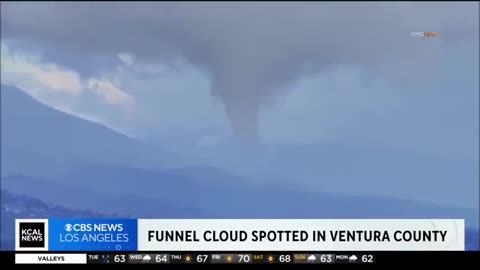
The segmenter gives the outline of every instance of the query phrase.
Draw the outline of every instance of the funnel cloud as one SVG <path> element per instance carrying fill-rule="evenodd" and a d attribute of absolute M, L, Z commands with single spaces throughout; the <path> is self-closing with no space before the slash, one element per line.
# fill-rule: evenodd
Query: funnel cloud
<path fill-rule="evenodd" d="M 133 54 L 138 61 L 172 63 L 180 58 L 202 69 L 211 78 L 211 95 L 222 101 L 234 134 L 243 142 L 256 143 L 260 140 L 258 123 L 261 110 L 288 89 L 288 84 L 303 76 L 319 73 L 335 65 L 354 65 L 362 66 L 378 76 L 382 76 L 394 82 L 405 80 L 425 79 L 424 75 L 419 77 L 419 73 L 434 68 L 436 59 L 440 54 L 434 47 L 446 46 L 478 31 L 477 6 L 473 3 L 360 3 L 124 3 L 52 3 L 18 3 L 2 3 L 1 21 L 2 35 L 7 38 L 32 40 L 51 45 L 57 49 L 87 56 L 125 52 Z M 412 40 L 412 31 L 426 31 L 439 32 L 446 37 L 437 46 Z M 395 59 L 400 59 L 408 68 L 392 65 Z M 449 18 L 448 14 L 463 14 Z"/>

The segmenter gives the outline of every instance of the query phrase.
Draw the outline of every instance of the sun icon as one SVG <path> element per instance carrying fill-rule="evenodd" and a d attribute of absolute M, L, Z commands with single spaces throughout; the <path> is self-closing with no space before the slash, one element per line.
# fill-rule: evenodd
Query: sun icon
<path fill-rule="evenodd" d="M 232 263 L 233 261 L 233 257 L 230 255 L 229 254 L 226 258 L 226 262 L 228 263 Z"/>
<path fill-rule="evenodd" d="M 276 258 L 272 255 L 269 255 L 267 258 L 268 263 L 274 263 L 275 259 Z"/>
<path fill-rule="evenodd" d="M 191 255 L 185 255 L 184 259 L 185 263 L 191 263 L 192 262 L 192 258 Z"/>

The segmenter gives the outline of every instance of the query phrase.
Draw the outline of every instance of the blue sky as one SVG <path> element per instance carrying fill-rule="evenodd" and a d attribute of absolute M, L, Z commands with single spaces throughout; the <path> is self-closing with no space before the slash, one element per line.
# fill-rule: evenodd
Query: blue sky
<path fill-rule="evenodd" d="M 234 129 L 257 129 L 263 144 L 340 144 L 373 145 L 416 152 L 448 159 L 478 159 L 479 60 L 478 49 L 478 3 L 286 3 L 277 5 L 252 3 L 212 4 L 208 6 L 163 3 L 50 3 L 2 3 L 1 83 L 15 85 L 42 101 L 58 109 L 108 126 L 138 138 L 161 136 L 187 136 L 196 145 L 216 143 L 235 135 Z M 440 32 L 440 38 L 412 38 L 411 31 Z M 247 130 L 246 135 L 256 132 Z"/>

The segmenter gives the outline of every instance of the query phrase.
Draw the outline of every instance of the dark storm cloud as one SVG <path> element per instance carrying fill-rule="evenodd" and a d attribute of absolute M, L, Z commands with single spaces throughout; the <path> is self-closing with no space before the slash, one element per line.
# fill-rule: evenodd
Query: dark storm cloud
<path fill-rule="evenodd" d="M 283 90 L 285 85 L 303 74 L 322 71 L 334 64 L 355 64 L 392 78 L 408 78 L 431 68 L 431 60 L 438 56 L 430 44 L 413 39 L 410 35 L 412 31 L 429 31 L 447 33 L 456 38 L 443 37 L 441 45 L 478 35 L 478 3 L 240 3 L 109 3 L 105 2 L 75 3 L 23 3 L 2 3 L 2 37 L 34 40 L 48 43 L 50 48 L 59 48 L 76 53 L 89 55 L 128 52 L 133 54 L 142 61 L 171 61 L 181 57 L 207 71 L 212 79 L 212 95 L 219 97 L 224 104 L 235 134 L 247 141 L 256 141 L 258 136 L 258 116 L 261 106 L 269 102 Z M 402 59 L 394 65 L 393 59 Z"/>

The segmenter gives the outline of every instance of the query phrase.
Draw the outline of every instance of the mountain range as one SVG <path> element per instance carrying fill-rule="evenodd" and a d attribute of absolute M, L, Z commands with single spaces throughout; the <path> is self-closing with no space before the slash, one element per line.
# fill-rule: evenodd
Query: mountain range
<path fill-rule="evenodd" d="M 137 141 L 127 136 L 114 131 L 104 125 L 84 120 L 69 114 L 57 110 L 41 103 L 22 91 L 14 87 L 1 85 L 1 125 L 2 129 L 1 146 L 2 156 L 7 158 L 2 159 L 2 175 L 25 172 L 31 174 L 49 177 L 60 172 L 65 172 L 79 164 L 85 163 L 111 165 L 121 165 L 146 168 L 168 167 L 190 162 L 186 157 L 182 157 L 171 151 Z"/>
<path fill-rule="evenodd" d="M 465 218 L 468 227 L 478 228 L 478 208 L 444 206 L 411 199 L 401 199 L 378 195 L 340 195 L 336 193 L 302 189 L 286 184 L 276 185 L 274 180 L 262 182 L 207 164 L 203 164 L 202 160 L 139 141 L 114 131 L 103 125 L 91 122 L 57 110 L 39 102 L 19 89 L 9 86 L 1 85 L 1 190 L 37 199 L 46 203 L 83 211 L 94 210 L 108 215 L 117 214 L 138 218 L 152 217 L 163 218 Z M 304 162 L 293 159 L 295 149 L 290 149 L 290 155 L 277 155 L 272 160 L 285 171 L 290 167 L 302 174 L 301 178 L 311 177 L 317 181 L 327 181 L 326 175 L 332 179 L 354 178 L 365 169 L 371 175 L 379 174 L 383 178 L 390 169 L 394 184 L 401 186 L 402 177 L 408 177 L 408 173 L 401 171 L 401 165 L 391 168 L 387 156 L 384 163 L 373 164 L 374 160 L 364 158 L 360 152 L 343 148 L 327 149 L 330 157 L 322 160 L 314 153 L 306 154 L 304 158 L 308 158 L 315 168 L 321 168 L 326 174 L 321 177 L 307 171 L 309 167 Z M 348 170 L 335 169 L 331 164 L 343 162 Z M 403 167 L 409 171 L 417 165 L 413 161 Z M 359 160 L 357 165 L 348 164 L 353 160 Z M 432 163 L 428 169 L 433 170 L 437 163 Z M 269 174 L 265 178 L 275 179 L 275 175 Z M 375 165 L 382 167 L 377 170 L 372 169 Z M 293 173 L 287 178 L 294 179 Z M 432 177 L 438 174 L 426 175 Z"/>

